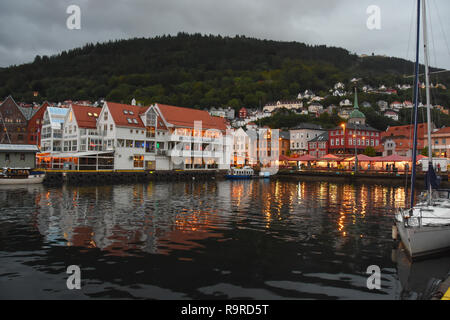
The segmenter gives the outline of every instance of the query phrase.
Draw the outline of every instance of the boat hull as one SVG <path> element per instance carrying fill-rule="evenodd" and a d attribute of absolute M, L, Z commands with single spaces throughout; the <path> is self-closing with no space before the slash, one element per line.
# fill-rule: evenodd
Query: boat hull
<path fill-rule="evenodd" d="M 403 222 L 398 221 L 396 224 L 397 231 L 409 255 L 413 259 L 418 259 L 442 253 L 450 250 L 450 225 L 436 226 L 406 227 Z"/>
<path fill-rule="evenodd" d="M 43 182 L 45 178 L 45 174 L 41 174 L 43 175 L 31 175 L 27 178 L 0 178 L 0 185 L 7 185 L 34 184 L 38 184 Z"/>
<path fill-rule="evenodd" d="M 225 178 L 231 180 L 239 180 L 246 179 L 250 179 L 253 177 L 250 175 L 225 175 Z"/>

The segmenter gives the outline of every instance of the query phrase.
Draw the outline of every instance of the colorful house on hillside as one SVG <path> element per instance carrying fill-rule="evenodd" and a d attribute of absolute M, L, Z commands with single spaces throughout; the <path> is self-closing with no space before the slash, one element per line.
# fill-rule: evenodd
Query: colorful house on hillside
<path fill-rule="evenodd" d="M 239 111 L 238 116 L 240 117 L 238 118 L 244 119 L 248 117 L 248 110 L 244 107 L 242 107 Z"/>

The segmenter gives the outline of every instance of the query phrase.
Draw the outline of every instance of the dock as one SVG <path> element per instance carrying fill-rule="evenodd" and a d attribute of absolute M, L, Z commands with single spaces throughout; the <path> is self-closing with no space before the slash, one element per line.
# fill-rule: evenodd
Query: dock
<path fill-rule="evenodd" d="M 60 170 L 47 170 L 44 184 L 54 186 L 66 183 L 70 185 L 108 184 L 133 183 L 143 183 L 151 181 L 187 181 L 198 180 L 202 181 L 220 179 L 227 173 L 225 171 L 215 170 L 183 170 L 161 171 L 147 171 L 119 170 L 115 171 L 111 170 L 95 171 L 86 170 L 82 171 Z"/>
<path fill-rule="evenodd" d="M 357 171 L 357 172 L 346 170 L 280 170 L 276 176 L 282 178 L 307 178 L 314 179 L 314 178 L 334 180 L 342 180 L 350 182 L 357 181 L 369 181 L 371 180 L 375 182 L 380 181 L 387 181 L 394 182 L 409 181 L 411 177 L 410 173 L 400 172 L 370 171 Z M 450 184 L 448 180 L 448 174 L 438 174 L 441 178 L 441 187 L 450 187 Z M 425 172 L 420 172 L 415 176 L 418 183 L 425 181 Z"/>

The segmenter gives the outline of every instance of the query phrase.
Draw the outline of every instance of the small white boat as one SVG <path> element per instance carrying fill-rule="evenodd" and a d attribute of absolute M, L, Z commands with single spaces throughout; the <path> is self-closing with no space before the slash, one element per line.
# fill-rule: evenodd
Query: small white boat
<path fill-rule="evenodd" d="M 10 185 L 31 184 L 35 184 L 42 183 L 45 178 L 45 172 L 33 171 L 29 168 L 4 168 L 0 170 L 0 185 Z"/>
<path fill-rule="evenodd" d="M 400 238 L 407 252 L 412 260 L 429 256 L 446 251 L 450 249 L 450 190 L 438 190 L 439 180 L 436 175 L 433 168 L 433 163 L 432 152 L 429 152 L 428 159 L 428 167 L 426 181 L 427 191 L 420 201 L 414 205 L 415 200 L 414 196 L 416 167 L 417 141 L 418 131 L 416 128 L 414 132 L 413 157 L 411 181 L 411 196 L 410 207 L 399 211 L 395 215 L 395 221 L 392 232 L 392 237 L 395 239 Z M 428 146 L 433 146 L 431 139 L 432 128 L 431 127 L 431 111 L 428 54 L 428 38 L 426 16 L 427 18 L 425 0 L 422 0 L 422 7 L 424 46 L 425 76 L 427 122 L 427 138 Z M 420 18 L 421 0 L 417 0 L 417 18 L 416 65 L 414 87 L 414 124 L 417 129 L 417 114 L 419 98 L 418 90 L 419 76 Z"/>
<path fill-rule="evenodd" d="M 249 167 L 237 168 L 234 167 L 229 170 L 227 175 L 224 176 L 227 177 L 225 178 L 234 180 L 235 179 L 250 179 L 252 178 L 254 174 L 254 170 L 253 169 Z"/>
<path fill-rule="evenodd" d="M 393 236 L 395 239 L 399 235 L 410 257 L 414 259 L 432 255 L 450 250 L 450 200 L 433 199 L 431 205 L 427 201 L 416 204 L 413 208 L 401 210 L 396 214 L 396 222 L 394 227 Z M 446 192 L 450 195 L 450 191 Z"/>

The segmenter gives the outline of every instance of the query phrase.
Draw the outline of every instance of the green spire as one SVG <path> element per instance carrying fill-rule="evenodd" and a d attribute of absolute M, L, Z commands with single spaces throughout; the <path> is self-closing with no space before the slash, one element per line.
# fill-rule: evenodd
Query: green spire
<path fill-rule="evenodd" d="M 354 109 L 351 113 L 349 118 L 351 119 L 356 118 L 360 119 L 360 118 L 364 119 L 366 118 L 364 114 L 360 111 L 359 110 L 357 94 L 357 90 L 355 87 L 355 96 Z"/>

